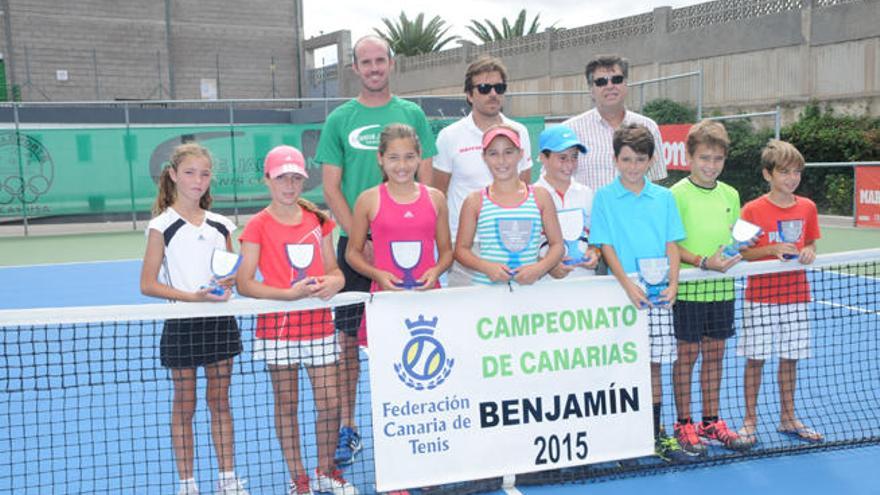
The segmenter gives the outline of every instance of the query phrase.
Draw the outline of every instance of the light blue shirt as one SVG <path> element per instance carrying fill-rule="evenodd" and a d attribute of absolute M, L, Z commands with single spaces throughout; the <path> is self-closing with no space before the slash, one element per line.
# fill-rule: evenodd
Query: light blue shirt
<path fill-rule="evenodd" d="M 613 182 L 599 189 L 594 197 L 590 238 L 590 244 L 608 245 L 612 246 L 625 272 L 630 273 L 637 272 L 637 258 L 662 257 L 666 255 L 666 242 L 678 242 L 686 237 L 685 231 L 672 192 L 645 179 L 645 186 L 638 195 L 624 188 L 618 175 Z"/>

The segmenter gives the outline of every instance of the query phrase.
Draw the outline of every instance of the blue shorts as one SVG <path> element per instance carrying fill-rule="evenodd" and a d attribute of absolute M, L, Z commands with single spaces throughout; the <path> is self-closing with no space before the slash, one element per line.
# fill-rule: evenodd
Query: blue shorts
<path fill-rule="evenodd" d="M 673 307 L 673 323 L 675 336 L 677 340 L 694 343 L 699 343 L 704 337 L 719 340 L 727 339 L 734 335 L 734 301 L 702 302 L 677 300 Z"/>

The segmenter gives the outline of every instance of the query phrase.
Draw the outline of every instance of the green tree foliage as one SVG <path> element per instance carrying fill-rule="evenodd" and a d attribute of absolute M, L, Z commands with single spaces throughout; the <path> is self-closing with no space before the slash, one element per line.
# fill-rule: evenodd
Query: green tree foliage
<path fill-rule="evenodd" d="M 515 38 L 538 33 L 540 26 L 539 18 L 541 14 L 536 14 L 529 25 L 528 29 L 526 29 L 527 19 L 526 9 L 522 9 L 513 24 L 504 16 L 501 21 L 501 28 L 499 29 L 497 25 L 488 19 L 481 22 L 472 18 L 471 23 L 467 28 L 481 43 L 486 43 L 496 41 L 507 40 Z M 549 27 L 551 28 L 556 25 L 554 24 Z"/>
<path fill-rule="evenodd" d="M 666 98 L 653 100 L 646 104 L 642 109 L 641 113 L 651 118 L 660 125 L 667 124 L 695 123 L 696 119 L 696 109 L 678 102 Z"/>
<path fill-rule="evenodd" d="M 782 129 L 781 138 L 790 142 L 801 151 L 807 162 L 851 162 L 880 160 L 880 119 L 873 118 L 836 115 L 830 109 L 824 111 L 816 104 L 808 105 L 798 121 Z M 804 174 L 799 192 L 815 201 L 821 212 L 851 215 L 854 190 L 852 167 L 835 167 L 833 168 L 811 168 Z"/>
<path fill-rule="evenodd" d="M 822 111 L 816 104 L 807 107 L 797 121 L 781 129 L 781 138 L 799 149 L 807 162 L 841 162 L 880 161 L 880 119 L 867 117 L 838 116 L 829 110 Z M 751 120 L 724 120 L 731 142 L 721 179 L 739 191 L 743 204 L 769 191 L 767 184 L 763 178 L 760 157 L 762 149 L 773 136 L 772 129 L 755 129 Z M 830 214 L 851 215 L 854 190 L 852 167 L 815 168 L 811 167 L 804 172 L 797 194 L 813 199 L 821 213 Z M 669 100 L 655 100 L 644 106 L 643 113 L 661 124 L 694 122 L 695 112 L 683 105 Z M 681 172 L 671 172 L 669 178 L 662 183 L 667 187 L 688 174 Z"/>
<path fill-rule="evenodd" d="M 385 31 L 373 28 L 378 35 L 387 41 L 395 54 L 409 56 L 440 51 L 448 43 L 460 37 L 452 35 L 444 37 L 451 27 L 438 16 L 433 17 L 425 26 L 424 21 L 425 16 L 422 12 L 413 20 L 408 19 L 405 13 L 401 12 L 397 22 L 386 18 L 381 19 L 385 25 Z"/>

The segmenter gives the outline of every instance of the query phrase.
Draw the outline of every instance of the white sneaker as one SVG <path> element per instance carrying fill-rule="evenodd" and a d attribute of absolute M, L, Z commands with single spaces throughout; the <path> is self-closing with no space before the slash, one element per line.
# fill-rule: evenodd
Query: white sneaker
<path fill-rule="evenodd" d="M 295 480 L 291 480 L 289 486 L 288 495 L 314 495 L 310 487 L 310 481 L 308 476 L 303 475 Z"/>
<path fill-rule="evenodd" d="M 219 495 L 249 495 L 249 492 L 243 487 L 247 480 L 241 480 L 237 478 L 232 478 L 227 480 L 218 482 L 216 494 Z"/>
<path fill-rule="evenodd" d="M 331 493 L 334 495 L 358 495 L 358 491 L 356 487 L 342 477 L 342 472 L 335 468 L 331 473 L 327 474 L 321 472 L 317 470 L 315 472 L 315 478 L 311 482 L 311 488 L 314 492 L 325 493 Z"/>
<path fill-rule="evenodd" d="M 177 495 L 199 495 L 200 493 L 198 487 L 194 484 L 181 484 L 177 493 Z"/>

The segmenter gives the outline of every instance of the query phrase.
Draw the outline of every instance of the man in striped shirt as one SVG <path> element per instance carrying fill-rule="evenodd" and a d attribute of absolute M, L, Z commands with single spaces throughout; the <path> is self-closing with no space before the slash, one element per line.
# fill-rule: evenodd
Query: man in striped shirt
<path fill-rule="evenodd" d="M 600 55 L 586 65 L 586 79 L 595 108 L 562 122 L 575 132 L 579 140 L 588 148 L 589 152 L 579 154 L 577 170 L 574 175 L 575 180 L 590 187 L 595 191 L 613 181 L 618 173 L 614 165 L 612 142 L 614 131 L 623 124 L 635 123 L 645 126 L 652 134 L 656 144 L 652 162 L 647 174 L 648 180 L 657 181 L 667 177 L 665 165 L 662 155 L 662 142 L 658 126 L 652 119 L 626 109 L 625 100 L 627 93 L 628 61 L 617 55 Z"/>

